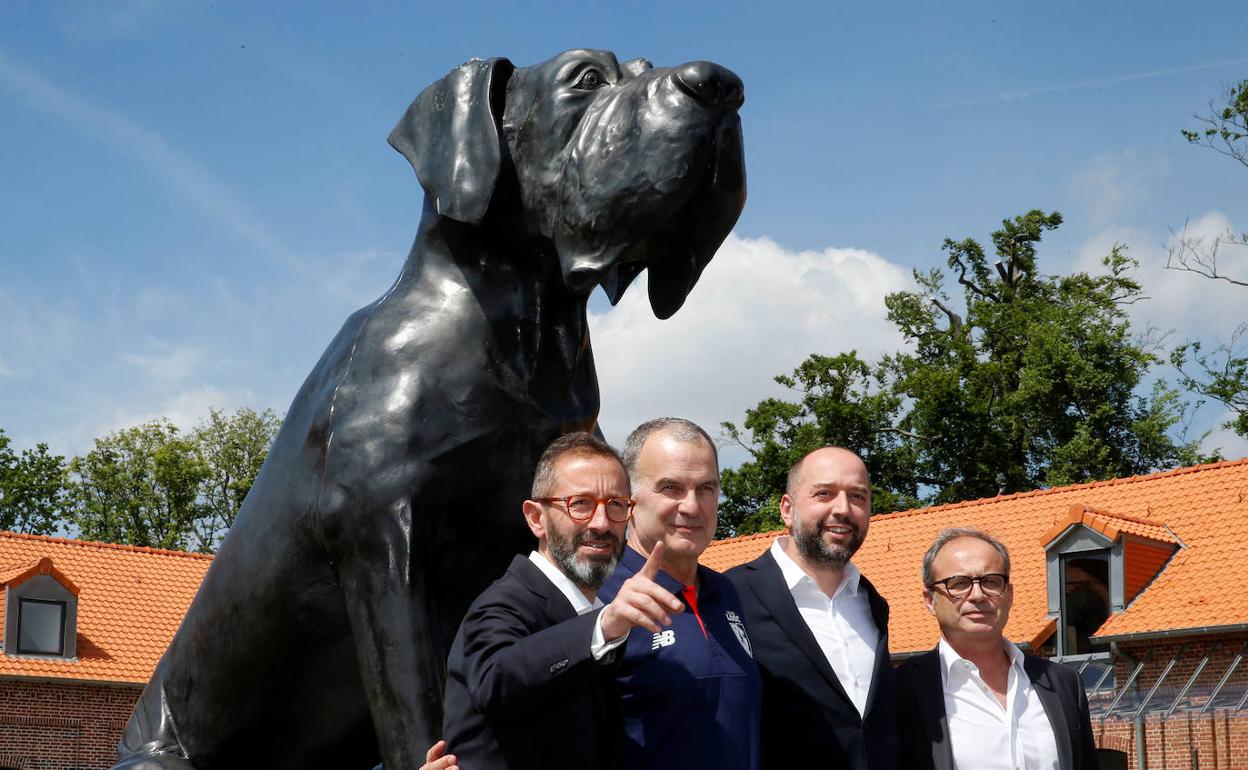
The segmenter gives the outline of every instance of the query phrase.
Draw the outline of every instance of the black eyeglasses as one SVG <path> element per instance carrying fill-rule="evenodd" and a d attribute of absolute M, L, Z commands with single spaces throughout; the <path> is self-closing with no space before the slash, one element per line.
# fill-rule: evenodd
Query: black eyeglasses
<path fill-rule="evenodd" d="M 961 599 L 969 595 L 974 585 L 978 583 L 984 595 L 992 597 L 1001 595 L 1010 581 L 1007 575 L 998 573 L 991 573 L 976 577 L 957 575 L 935 581 L 928 586 L 929 590 L 933 589 L 937 586 L 943 586 L 946 592 L 952 597 Z"/>
<path fill-rule="evenodd" d="M 562 503 L 569 517 L 577 521 L 583 522 L 591 519 L 596 511 L 599 505 L 604 505 L 607 517 L 610 521 L 618 523 L 629 521 L 636 501 L 630 498 L 622 497 L 598 498 L 588 495 L 570 495 L 572 496 L 533 498 L 534 502 L 551 504 Z"/>

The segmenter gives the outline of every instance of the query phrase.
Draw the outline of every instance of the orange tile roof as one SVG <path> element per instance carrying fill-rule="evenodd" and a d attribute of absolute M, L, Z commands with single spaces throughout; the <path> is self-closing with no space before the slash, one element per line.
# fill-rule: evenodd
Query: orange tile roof
<path fill-rule="evenodd" d="M 876 516 L 871 521 L 867 541 L 853 560 L 891 603 L 890 645 L 894 654 L 921 651 L 932 647 L 939 638 L 935 622 L 922 604 L 919 571 L 923 552 L 941 529 L 952 526 L 974 527 L 991 533 L 1010 548 L 1016 595 L 1006 636 L 1019 643 L 1039 643 L 1051 632 L 1052 620 L 1047 614 L 1045 544 L 1071 524 L 1077 509 L 1080 520 L 1114 538 L 1123 533 L 1182 546 L 1156 579 L 1122 612 L 1111 617 L 1098 632 L 1098 637 L 1117 637 L 1189 630 L 1195 632 L 1248 624 L 1248 594 L 1225 588 L 1248 580 L 1248 473 L 1248 458 L 1146 475 L 1029 492 Z M 702 562 L 720 570 L 750 560 L 763 552 L 780 531 L 714 542 L 704 555 Z"/>
<path fill-rule="evenodd" d="M 0 532 L 0 581 L 24 579 L 44 561 L 78 591 L 77 658 L 73 660 L 28 656 L 0 655 L 0 676 L 13 676 L 145 684 L 172 637 L 212 560 L 208 555 Z M 3 626 L 4 602 L 0 600 L 0 630 Z"/>

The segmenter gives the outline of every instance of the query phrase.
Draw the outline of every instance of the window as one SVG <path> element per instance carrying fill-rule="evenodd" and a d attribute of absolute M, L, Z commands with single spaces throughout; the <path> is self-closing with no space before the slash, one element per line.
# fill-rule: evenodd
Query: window
<path fill-rule="evenodd" d="M 1065 553 L 1060 558 L 1060 578 L 1062 588 L 1059 633 L 1059 654 L 1065 656 L 1107 652 L 1106 645 L 1095 642 L 1089 638 L 1109 617 L 1112 604 L 1109 583 L 1109 550 Z"/>
<path fill-rule="evenodd" d="M 64 656 L 66 608 L 66 602 L 21 598 L 18 605 L 18 639 L 17 650 L 18 654 L 38 654 Z"/>

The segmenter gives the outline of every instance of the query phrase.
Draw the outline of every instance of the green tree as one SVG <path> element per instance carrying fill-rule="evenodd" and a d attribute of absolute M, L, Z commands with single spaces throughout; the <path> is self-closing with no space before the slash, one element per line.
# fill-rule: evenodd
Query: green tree
<path fill-rule="evenodd" d="M 1212 352 L 1202 351 L 1201 342 L 1189 342 L 1176 348 L 1171 354 L 1171 363 L 1180 371 L 1182 384 L 1191 391 L 1219 401 L 1229 409 L 1232 416 L 1224 425 L 1242 436 L 1248 436 L 1248 356 L 1238 347 L 1248 326 L 1241 324 L 1232 334 L 1229 342 L 1215 347 Z M 1208 114 L 1195 116 L 1204 126 L 1195 130 L 1180 130 L 1189 143 L 1212 149 L 1248 167 L 1248 79 L 1228 88 L 1221 104 L 1212 101 Z M 1248 288 L 1248 276 L 1229 275 L 1219 265 L 1219 257 L 1228 249 L 1248 249 L 1248 235 L 1228 231 L 1212 238 L 1190 235 L 1185 227 L 1176 237 L 1167 262 L 1167 268 L 1194 273 L 1213 280 L 1219 280 Z"/>
<path fill-rule="evenodd" d="M 11 450 L 9 437 L 0 428 L 0 529 L 33 534 L 52 534 L 64 521 L 66 464 L 62 456 L 51 454 L 46 444 L 40 443 L 33 449 L 23 450 L 20 455 Z"/>
<path fill-rule="evenodd" d="M 282 421 L 270 410 L 258 411 L 242 407 L 230 416 L 215 408 L 193 431 L 193 439 L 199 453 L 207 468 L 207 474 L 201 484 L 201 494 L 204 510 L 196 524 L 197 539 L 203 546 L 214 550 L 231 526 L 263 463 Z"/>
<path fill-rule="evenodd" d="M 995 261 L 975 239 L 946 240 L 943 247 L 962 293 L 961 303 L 952 302 L 942 270 L 914 274 L 919 290 L 888 295 L 888 316 L 907 340 L 907 348 L 869 366 L 852 353 L 835 357 L 811 356 L 792 377 L 778 380 L 802 394 L 800 402 L 765 401 L 747 414 L 748 441 L 729 423 L 727 432 L 753 452 L 752 460 L 725 474 L 721 520 L 727 522 L 723 534 L 748 532 L 777 524 L 773 511 L 788 465 L 807 449 L 831 442 L 859 451 L 871 470 L 876 512 L 1136 474 L 1199 461 L 1194 443 L 1171 438 L 1186 408 L 1175 391 L 1160 383 L 1144 396 L 1137 393 L 1157 359 L 1132 337 L 1124 305 L 1143 299 L 1140 287 L 1130 276 L 1135 264 L 1119 246 L 1105 258 L 1106 273 L 1047 276 L 1039 271 L 1036 247 L 1044 233 L 1061 225 L 1061 215 L 1034 210 L 1005 222 L 992 236 Z"/>
<path fill-rule="evenodd" d="M 788 376 L 781 375 L 774 379 L 800 396 L 795 403 L 771 397 L 748 411 L 741 429 L 729 421 L 721 424 L 730 437 L 749 451 L 754 459 L 734 469 L 724 469 L 722 477 L 723 498 L 719 514 L 719 534 L 724 535 L 763 531 L 780 527 L 779 500 L 785 486 L 788 468 L 805 453 L 824 445 L 852 446 L 865 460 L 872 479 L 874 512 L 882 512 L 912 507 L 918 503 L 913 450 L 895 424 L 901 412 L 902 398 L 887 387 L 882 370 L 861 360 L 855 351 L 835 356 L 812 355 Z"/>
<path fill-rule="evenodd" d="M 212 545 L 196 539 L 195 523 L 205 512 L 200 497 L 200 486 L 209 474 L 208 466 L 201 458 L 193 441 L 180 435 L 178 428 L 164 418 L 96 438 L 93 450 L 70 461 L 70 499 L 73 520 L 79 536 L 87 539 L 173 549 L 206 549 Z"/>

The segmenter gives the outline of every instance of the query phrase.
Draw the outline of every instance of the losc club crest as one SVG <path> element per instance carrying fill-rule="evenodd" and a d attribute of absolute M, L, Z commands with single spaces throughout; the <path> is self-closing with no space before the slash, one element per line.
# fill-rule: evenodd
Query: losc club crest
<path fill-rule="evenodd" d="M 725 612 L 725 616 L 735 636 L 747 654 L 753 657 L 752 650 L 743 622 L 735 611 L 730 610 Z"/>

